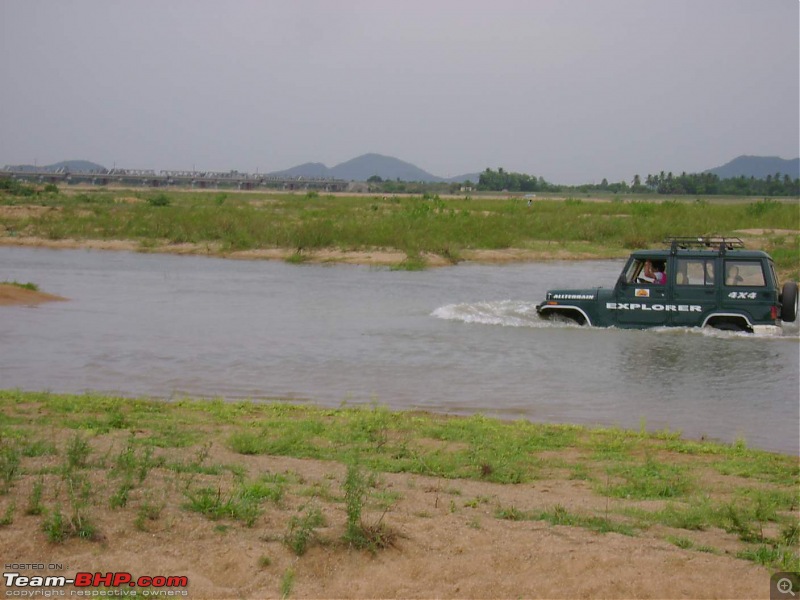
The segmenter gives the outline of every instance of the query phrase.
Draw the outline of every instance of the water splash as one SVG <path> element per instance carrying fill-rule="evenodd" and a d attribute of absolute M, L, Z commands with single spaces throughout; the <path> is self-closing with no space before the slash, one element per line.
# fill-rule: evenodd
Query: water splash
<path fill-rule="evenodd" d="M 577 325 L 572 322 L 565 322 L 541 319 L 536 312 L 535 304 L 529 302 L 509 300 L 502 300 L 498 301 L 486 301 L 474 303 L 462 303 L 445 305 L 434 310 L 431 315 L 440 319 L 482 324 L 507 326 L 512 327 L 545 327 Z"/>
<path fill-rule="evenodd" d="M 497 325 L 511 327 L 530 327 L 534 328 L 557 327 L 582 327 L 572 320 L 564 318 L 543 319 L 536 313 L 535 304 L 529 302 L 509 300 L 449 304 L 433 310 L 431 316 L 441 319 L 474 324 Z M 725 331 L 709 327 L 657 327 L 649 329 L 647 331 L 670 335 L 691 334 L 723 339 L 759 339 L 798 340 L 797 324 L 784 324 L 783 328 L 771 333 L 765 332 L 756 334 L 734 331 Z"/>

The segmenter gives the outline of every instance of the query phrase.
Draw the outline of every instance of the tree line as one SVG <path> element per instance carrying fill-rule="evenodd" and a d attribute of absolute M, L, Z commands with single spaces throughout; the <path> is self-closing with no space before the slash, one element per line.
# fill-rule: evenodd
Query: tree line
<path fill-rule="evenodd" d="M 625 181 L 610 183 L 604 178 L 600 184 L 584 184 L 576 186 L 568 186 L 549 183 L 542 178 L 520 173 L 508 172 L 501 168 L 496 171 L 488 168 L 480 174 L 476 189 L 484 191 L 535 192 L 588 192 L 595 191 L 617 193 L 647 193 L 677 195 L 727 195 L 758 196 L 800 196 L 800 178 L 792 179 L 789 175 L 777 173 L 762 179 L 744 176 L 722 179 L 714 173 L 682 173 L 676 176 L 672 172 L 647 175 L 643 180 L 639 174 L 635 175 L 630 183 Z"/>

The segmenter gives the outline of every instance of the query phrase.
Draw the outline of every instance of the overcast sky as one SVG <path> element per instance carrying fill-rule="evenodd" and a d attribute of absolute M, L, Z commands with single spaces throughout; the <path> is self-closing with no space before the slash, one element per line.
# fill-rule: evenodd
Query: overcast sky
<path fill-rule="evenodd" d="M 49 164 L 68 159 L 86 159 L 110 167 L 268 172 L 317 161 L 330 167 L 368 152 L 394 156 L 442 177 L 499 168 L 540 176 L 553 183 L 615 182 L 662 171 L 699 172 L 745 154 L 796 158 L 800 153 L 800 2 L 794 0 L 7 0 L 0 0 L 0 164 Z"/>

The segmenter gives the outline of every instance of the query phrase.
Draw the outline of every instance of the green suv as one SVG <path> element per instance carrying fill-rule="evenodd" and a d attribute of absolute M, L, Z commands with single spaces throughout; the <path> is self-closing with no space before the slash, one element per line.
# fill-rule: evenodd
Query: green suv
<path fill-rule="evenodd" d="M 583 325 L 628 328 L 669 327 L 714 327 L 720 329 L 754 332 L 777 332 L 781 322 L 794 322 L 798 309 L 797 284 L 789 281 L 780 289 L 771 257 L 766 252 L 746 250 L 740 238 L 711 237 L 691 238 L 675 238 L 665 239 L 666 249 L 635 251 L 630 255 L 614 289 L 597 288 L 574 290 L 549 290 L 545 301 L 536 307 L 538 314 L 544 318 L 562 317 Z"/>

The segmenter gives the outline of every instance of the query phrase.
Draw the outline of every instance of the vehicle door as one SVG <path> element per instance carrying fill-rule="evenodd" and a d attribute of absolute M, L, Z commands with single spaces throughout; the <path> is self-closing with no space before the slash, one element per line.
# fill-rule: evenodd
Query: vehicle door
<path fill-rule="evenodd" d="M 767 275 L 764 271 L 763 261 L 756 259 L 732 259 L 724 259 L 724 285 L 722 291 L 720 304 L 722 312 L 728 312 L 745 314 L 752 323 L 771 321 L 771 312 L 777 301 L 777 294 L 772 287 L 767 285 Z"/>
<path fill-rule="evenodd" d="M 706 316 L 716 308 L 718 292 L 715 284 L 717 269 L 717 258 L 709 256 L 683 257 L 679 256 L 674 258 L 675 270 L 671 312 L 672 324 L 678 326 L 685 326 L 689 327 L 702 325 Z"/>
<path fill-rule="evenodd" d="M 631 260 L 620 278 L 620 282 L 617 288 L 615 319 L 619 327 L 650 327 L 667 325 L 669 318 L 668 304 L 669 300 L 668 291 L 670 286 L 665 283 L 659 284 L 650 280 L 645 275 L 645 266 L 648 260 L 652 263 L 662 262 L 668 282 L 670 277 L 669 270 L 666 266 L 666 259 L 662 257 L 649 259 L 637 257 Z"/>

